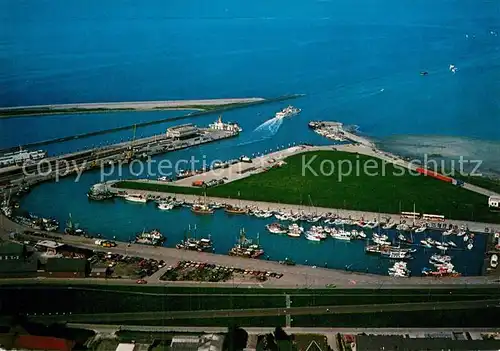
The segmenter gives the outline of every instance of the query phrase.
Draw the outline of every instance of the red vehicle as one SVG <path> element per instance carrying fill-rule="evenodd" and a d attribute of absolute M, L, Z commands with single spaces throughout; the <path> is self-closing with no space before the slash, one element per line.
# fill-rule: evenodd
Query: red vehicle
<path fill-rule="evenodd" d="M 138 284 L 147 284 L 147 281 L 143 279 L 140 279 L 135 282 Z"/>

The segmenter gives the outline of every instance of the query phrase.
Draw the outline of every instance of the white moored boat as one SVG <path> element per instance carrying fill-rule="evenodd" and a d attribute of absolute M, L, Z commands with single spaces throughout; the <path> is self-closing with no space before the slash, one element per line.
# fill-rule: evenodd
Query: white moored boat
<path fill-rule="evenodd" d="M 140 195 L 139 195 L 132 194 L 125 197 L 125 200 L 132 202 L 142 203 L 146 203 L 147 202 L 147 198 Z"/>
<path fill-rule="evenodd" d="M 315 234 L 308 231 L 305 236 L 307 240 L 314 241 L 318 242 L 322 240 L 316 235 Z"/>
<path fill-rule="evenodd" d="M 277 234 L 285 234 L 289 231 L 285 227 L 278 223 L 272 223 L 267 225 L 266 224 L 266 228 L 270 233 Z"/>
<path fill-rule="evenodd" d="M 293 237 L 300 237 L 303 231 L 303 228 L 298 226 L 297 224 L 293 224 L 288 227 L 288 236 Z"/>
<path fill-rule="evenodd" d="M 331 234 L 332 238 L 341 240 L 350 241 L 351 239 L 351 233 L 341 229 L 336 232 Z"/>
<path fill-rule="evenodd" d="M 158 209 L 163 210 L 170 210 L 174 208 L 174 205 L 172 203 L 168 202 L 162 202 L 158 204 Z"/>

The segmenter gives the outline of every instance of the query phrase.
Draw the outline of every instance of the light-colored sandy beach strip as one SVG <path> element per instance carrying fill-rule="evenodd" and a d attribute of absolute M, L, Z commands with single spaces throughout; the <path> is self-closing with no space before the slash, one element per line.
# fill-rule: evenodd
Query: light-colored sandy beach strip
<path fill-rule="evenodd" d="M 63 104 L 41 105 L 22 106 L 10 107 L 0 107 L 0 112 L 12 111 L 33 110 L 43 109 L 52 110 L 79 109 L 87 109 L 91 110 L 96 109 L 124 109 L 147 110 L 166 108 L 180 108 L 190 106 L 213 106 L 245 103 L 260 102 L 265 100 L 264 98 L 254 97 L 250 98 L 235 98 L 213 99 L 181 100 L 151 101 L 121 102 L 84 103 Z"/>

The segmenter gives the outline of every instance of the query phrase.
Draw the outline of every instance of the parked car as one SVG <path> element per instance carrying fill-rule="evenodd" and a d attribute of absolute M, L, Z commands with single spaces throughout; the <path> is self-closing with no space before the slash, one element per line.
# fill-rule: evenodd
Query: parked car
<path fill-rule="evenodd" d="M 147 281 L 143 279 L 139 279 L 135 282 L 138 284 L 147 284 Z"/>

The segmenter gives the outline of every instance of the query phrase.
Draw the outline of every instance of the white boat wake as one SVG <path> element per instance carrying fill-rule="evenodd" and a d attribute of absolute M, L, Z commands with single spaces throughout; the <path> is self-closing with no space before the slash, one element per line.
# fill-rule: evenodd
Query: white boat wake
<path fill-rule="evenodd" d="M 256 128 L 255 128 L 254 132 L 269 132 L 271 136 L 276 134 L 281 126 L 283 122 L 283 118 L 278 118 L 274 117 L 266 121 L 260 125 Z"/>
<path fill-rule="evenodd" d="M 252 133 L 252 138 L 249 140 L 238 144 L 239 146 L 244 145 L 255 143 L 269 138 L 275 135 L 279 130 L 283 122 L 283 118 L 278 118 L 274 117 L 266 121 L 254 129 Z"/>

